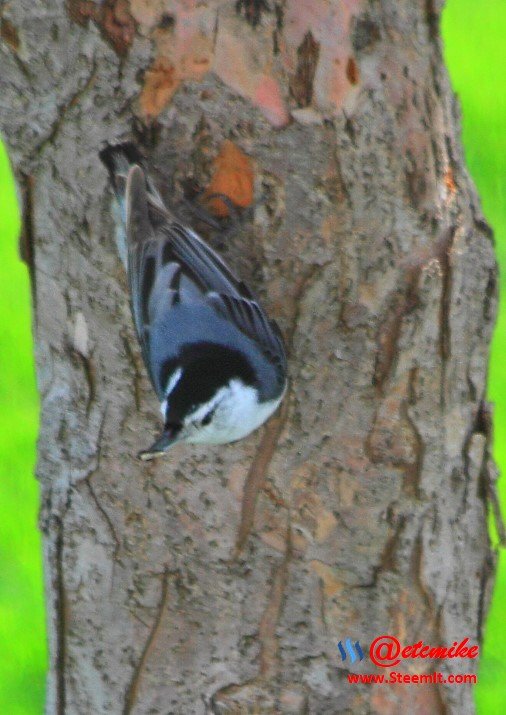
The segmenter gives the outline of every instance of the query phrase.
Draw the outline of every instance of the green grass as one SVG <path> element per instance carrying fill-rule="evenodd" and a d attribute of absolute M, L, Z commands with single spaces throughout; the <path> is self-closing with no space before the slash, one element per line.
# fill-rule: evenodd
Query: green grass
<path fill-rule="evenodd" d="M 502 0 L 448 0 L 443 17 L 443 33 L 446 43 L 446 57 L 455 90 L 459 95 L 463 110 L 463 138 L 468 166 L 479 190 L 485 215 L 495 231 L 497 252 L 501 273 L 501 295 L 505 295 L 506 253 L 506 74 L 506 2 Z M 506 712 L 506 620 L 504 616 L 506 601 L 506 553 L 501 553 L 497 580 L 487 625 L 476 694 L 479 715 L 493 715 Z M 504 358 L 506 350 L 506 302 L 502 300 L 500 313 L 494 336 L 490 369 L 489 396 L 495 404 L 495 455 L 502 472 L 506 473 L 506 362 Z M 501 503 L 506 514 L 506 478 L 500 481 Z"/>
<path fill-rule="evenodd" d="M 12 180 L 5 152 L 0 145 L 0 389 L 0 461 L 2 468 L 0 517 L 0 715 L 37 715 L 42 712 L 46 656 L 40 549 L 40 541 L 36 526 L 38 495 L 37 483 L 31 476 L 34 470 L 38 406 L 34 377 L 30 323 L 29 287 L 26 269 L 18 260 L 17 241 L 19 222 Z M 446 56 L 454 86 L 460 97 L 464 113 L 463 136 L 468 165 L 481 195 L 484 211 L 496 234 L 498 258 L 502 267 L 506 267 L 506 48 L 506 2 L 502 0 L 449 0 L 443 18 L 443 33 L 446 44 Z M 503 616 L 506 600 L 506 558 L 502 554 L 492 606 L 488 621 L 476 695 L 479 715 L 493 715 L 506 712 L 506 620 Z M 506 353 L 506 309 L 503 304 L 493 342 L 493 357 L 490 372 L 490 397 L 496 404 L 495 455 L 504 472 L 506 467 L 506 363 L 502 356 Z M 501 480 L 502 501 L 506 512 L 506 480 Z"/>
<path fill-rule="evenodd" d="M 9 715 L 34 715 L 42 712 L 46 659 L 40 540 L 37 529 L 38 485 L 33 477 L 38 419 L 38 400 L 35 382 L 31 330 L 29 281 L 26 268 L 18 259 L 17 236 L 19 232 L 19 219 L 13 183 L 5 150 L 0 143 L 0 326 L 0 456 L 1 472 L 0 527 L 0 685 L 0 712 Z"/>

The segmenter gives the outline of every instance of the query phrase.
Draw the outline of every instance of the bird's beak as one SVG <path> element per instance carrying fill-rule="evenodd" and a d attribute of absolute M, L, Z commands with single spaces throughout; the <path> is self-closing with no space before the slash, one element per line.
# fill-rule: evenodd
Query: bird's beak
<path fill-rule="evenodd" d="M 141 460 L 148 461 L 167 452 L 169 448 L 179 440 L 179 430 L 171 428 L 164 430 L 160 436 L 151 446 L 148 450 L 142 451 L 138 455 Z"/>

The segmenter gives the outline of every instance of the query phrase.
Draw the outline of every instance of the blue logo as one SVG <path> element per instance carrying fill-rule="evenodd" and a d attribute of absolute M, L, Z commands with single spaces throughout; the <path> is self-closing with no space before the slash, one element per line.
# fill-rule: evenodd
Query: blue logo
<path fill-rule="evenodd" d="M 358 641 L 353 644 L 350 638 L 347 638 L 344 647 L 342 641 L 339 641 L 338 645 L 338 649 L 340 653 L 343 663 L 346 659 L 348 654 L 351 664 L 355 663 L 358 660 L 363 661 L 364 655 L 360 645 Z"/>

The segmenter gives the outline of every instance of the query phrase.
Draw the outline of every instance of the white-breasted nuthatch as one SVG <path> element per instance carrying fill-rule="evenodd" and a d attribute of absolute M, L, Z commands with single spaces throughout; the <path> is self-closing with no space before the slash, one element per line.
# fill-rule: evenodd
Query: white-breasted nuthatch
<path fill-rule="evenodd" d="M 138 454 L 145 461 L 165 452 L 176 442 L 223 444 L 241 439 L 263 424 L 279 405 L 285 393 L 287 382 L 287 365 L 282 335 L 276 323 L 268 318 L 256 299 L 244 283 L 237 279 L 221 258 L 193 231 L 177 222 L 165 206 L 151 179 L 142 168 L 143 160 L 132 142 L 105 147 L 99 155 L 107 168 L 120 206 L 126 237 L 126 251 L 122 251 L 126 260 L 132 314 L 144 361 L 154 388 L 161 402 L 164 427 L 162 434 L 149 449 Z"/>

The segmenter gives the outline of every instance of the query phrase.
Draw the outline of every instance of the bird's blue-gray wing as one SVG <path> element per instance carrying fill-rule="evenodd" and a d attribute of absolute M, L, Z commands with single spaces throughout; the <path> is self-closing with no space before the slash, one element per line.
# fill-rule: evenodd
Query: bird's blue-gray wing
<path fill-rule="evenodd" d="M 281 385 L 285 380 L 286 360 L 282 337 L 277 325 L 269 320 L 245 284 L 236 278 L 220 257 L 192 231 L 175 222 L 167 211 L 161 210 L 159 200 L 152 203 L 143 170 L 136 165 L 129 171 L 126 194 L 128 258 L 128 274 L 134 322 L 150 377 L 158 395 L 163 399 L 165 386 L 161 384 L 159 369 L 161 357 L 169 361 L 176 358 L 186 336 L 237 347 L 237 342 L 255 346 L 275 370 Z"/>
<path fill-rule="evenodd" d="M 248 337 L 258 343 L 267 356 L 277 362 L 282 369 L 286 369 L 286 358 L 282 335 L 276 323 L 268 319 L 262 308 L 244 282 L 237 279 L 218 255 L 193 232 L 178 224 L 173 224 L 163 229 L 171 237 L 170 246 L 172 259 L 181 262 L 184 268 L 206 293 L 206 300 L 225 318 L 231 322 Z"/>
<path fill-rule="evenodd" d="M 287 365 L 283 339 L 277 323 L 268 319 L 261 307 L 255 300 L 227 294 L 211 292 L 207 297 L 208 301 L 216 310 L 222 316 L 234 325 L 245 335 L 257 343 L 265 357 L 276 369 L 278 381 L 281 387 L 285 380 Z"/>

